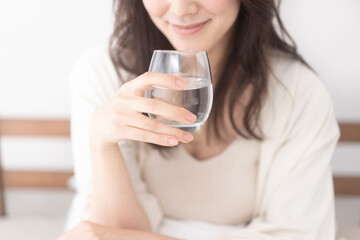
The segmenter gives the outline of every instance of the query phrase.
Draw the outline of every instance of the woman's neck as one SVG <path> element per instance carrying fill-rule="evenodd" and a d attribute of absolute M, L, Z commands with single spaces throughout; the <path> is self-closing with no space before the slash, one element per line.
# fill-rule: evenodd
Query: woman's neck
<path fill-rule="evenodd" d="M 226 60 L 230 52 L 232 44 L 232 37 L 234 30 L 234 25 L 223 37 L 212 49 L 208 50 L 208 54 L 212 76 L 213 87 L 215 87 L 218 82 L 225 67 Z"/>

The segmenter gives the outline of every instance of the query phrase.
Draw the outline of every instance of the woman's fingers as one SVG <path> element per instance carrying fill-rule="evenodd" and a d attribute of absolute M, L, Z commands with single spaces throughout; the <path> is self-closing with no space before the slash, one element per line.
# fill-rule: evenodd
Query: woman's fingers
<path fill-rule="evenodd" d="M 155 99 L 145 98 L 139 97 L 131 100 L 131 107 L 134 111 L 142 113 L 142 112 L 149 113 L 162 116 L 163 117 L 170 120 L 174 120 L 182 123 L 189 124 L 194 122 L 198 118 L 193 113 L 183 107 L 176 106 L 165 102 L 161 100 Z M 118 104 L 118 110 L 120 111 L 124 109 L 123 104 Z"/>
<path fill-rule="evenodd" d="M 122 134 L 126 139 L 130 139 L 138 141 L 146 142 L 164 146 L 174 146 L 178 144 L 178 141 L 176 137 L 167 135 L 165 134 L 159 134 L 155 133 L 142 129 L 130 126 L 128 126 L 123 130 Z"/>
<path fill-rule="evenodd" d="M 176 121 L 182 123 L 189 124 L 196 121 L 196 116 L 183 107 L 176 106 L 157 99 L 144 98 L 144 91 L 154 86 L 163 87 L 168 89 L 181 90 L 185 88 L 187 83 L 181 77 L 173 75 L 153 72 L 147 72 L 132 80 L 127 82 L 120 87 L 118 92 L 111 100 L 103 112 L 98 112 L 99 117 L 94 122 L 94 126 L 103 126 L 92 134 L 100 137 L 105 141 L 120 141 L 124 139 L 131 139 L 166 146 L 173 146 L 179 143 L 177 141 L 188 142 L 192 140 L 192 135 L 181 130 L 151 119 L 141 115 L 141 113 L 149 113 L 161 116 L 167 119 Z M 104 117 L 106 115 L 109 117 Z"/>
<path fill-rule="evenodd" d="M 187 83 L 181 77 L 173 75 L 161 73 L 153 72 L 145 72 L 145 73 L 134 79 L 126 83 L 130 90 L 136 93 L 142 93 L 147 89 L 151 88 L 153 85 L 162 87 L 176 90 L 180 90 L 184 89 Z"/>
<path fill-rule="evenodd" d="M 131 123 L 127 125 L 129 126 L 146 130 L 157 134 L 161 134 L 175 137 L 177 140 L 185 143 L 189 142 L 193 140 L 193 136 L 192 134 L 177 128 L 173 127 L 171 127 L 159 121 L 155 120 L 154 120 L 141 114 L 137 115 L 139 116 L 127 117 L 130 119 L 124 119 L 124 117 L 118 121 Z"/>

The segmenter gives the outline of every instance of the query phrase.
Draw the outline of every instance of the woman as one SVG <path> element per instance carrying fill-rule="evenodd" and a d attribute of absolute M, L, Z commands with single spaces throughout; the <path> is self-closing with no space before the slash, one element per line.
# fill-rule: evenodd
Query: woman
<path fill-rule="evenodd" d="M 72 105 L 72 135 L 75 163 L 75 173 L 78 193 L 73 203 L 69 227 L 83 221 L 59 239 L 176 239 L 194 235 L 184 228 L 177 233 L 169 231 L 171 224 L 191 224 L 195 221 L 205 223 L 212 229 L 223 228 L 205 239 L 252 239 L 256 240 L 307 239 L 325 240 L 334 239 L 334 214 L 332 178 L 329 162 L 340 133 L 333 112 L 332 102 L 320 79 L 308 66 L 297 52 L 295 47 L 278 36 L 282 35 L 291 40 L 281 23 L 275 0 L 172 0 L 123 0 L 114 2 L 116 20 L 108 51 L 103 49 L 90 52 L 80 60 L 71 77 Z M 186 84 L 182 79 L 171 75 L 146 72 L 154 49 L 203 50 L 208 52 L 214 85 L 214 104 L 209 118 L 201 130 L 193 134 L 163 124 L 149 118 L 141 113 L 152 113 L 185 123 L 192 123 L 196 117 L 186 109 L 144 98 L 143 91 L 153 84 L 173 89 L 183 89 Z"/>

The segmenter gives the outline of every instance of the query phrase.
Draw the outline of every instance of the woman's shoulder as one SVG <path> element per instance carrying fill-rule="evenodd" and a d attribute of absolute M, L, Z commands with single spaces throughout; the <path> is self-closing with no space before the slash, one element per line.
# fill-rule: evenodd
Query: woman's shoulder
<path fill-rule="evenodd" d="M 70 89 L 76 88 L 79 92 L 88 95 L 96 95 L 105 99 L 113 95 L 124 82 L 127 81 L 130 76 L 126 71 L 121 69 L 120 69 L 118 73 L 111 59 L 109 50 L 108 43 L 101 43 L 86 50 L 78 59 L 75 63 L 69 78 Z"/>
<path fill-rule="evenodd" d="M 292 59 L 281 54 L 273 54 L 270 58 L 270 75 L 268 81 L 267 93 L 262 111 L 263 123 L 265 127 L 270 132 L 275 132 L 276 129 L 280 129 L 287 124 L 285 123 L 295 114 L 303 109 L 311 109 L 314 113 L 319 112 L 323 109 L 331 109 L 333 104 L 330 95 L 323 82 L 316 72 L 301 62 L 297 60 Z M 302 116 L 303 119 L 312 116 Z"/>
<path fill-rule="evenodd" d="M 326 95 L 328 92 L 321 77 L 312 69 L 308 66 L 298 60 L 289 57 L 279 53 L 272 53 L 270 56 L 270 73 L 268 85 L 268 92 L 274 94 L 278 94 L 282 95 L 291 101 L 306 101 L 307 93 L 315 91 Z"/>
<path fill-rule="evenodd" d="M 106 74 L 110 80 L 114 81 L 117 77 L 116 78 L 116 73 L 112 63 L 105 44 L 99 44 L 88 49 L 84 51 L 81 55 L 76 61 L 71 72 L 69 81 L 72 81 L 83 84 L 89 83 L 90 82 L 99 81 L 102 76 Z"/>
<path fill-rule="evenodd" d="M 131 73 L 122 68 L 116 68 L 111 58 L 110 53 L 109 44 L 108 42 L 104 42 L 93 46 L 84 51 L 80 57 L 76 60 L 73 70 L 84 74 L 93 75 L 93 77 L 105 77 L 110 78 L 109 80 L 125 82 L 131 77 Z"/>

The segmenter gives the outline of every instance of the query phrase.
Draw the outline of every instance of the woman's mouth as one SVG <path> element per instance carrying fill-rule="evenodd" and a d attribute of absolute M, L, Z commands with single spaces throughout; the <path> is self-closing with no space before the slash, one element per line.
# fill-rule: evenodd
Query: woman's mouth
<path fill-rule="evenodd" d="M 200 31 L 206 24 L 209 20 L 206 21 L 201 23 L 199 23 L 185 26 L 181 25 L 171 24 L 175 32 L 180 35 L 185 36 L 191 35 L 196 33 Z"/>

